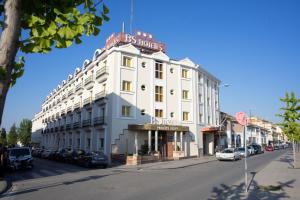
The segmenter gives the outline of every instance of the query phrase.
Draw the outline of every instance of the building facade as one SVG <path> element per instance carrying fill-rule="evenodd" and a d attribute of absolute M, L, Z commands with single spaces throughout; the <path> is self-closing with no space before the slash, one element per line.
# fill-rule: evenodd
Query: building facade
<path fill-rule="evenodd" d="M 47 97 L 39 113 L 33 118 L 33 135 L 41 135 L 41 146 L 48 149 L 59 149 L 63 148 L 82 149 L 89 151 L 99 150 L 112 157 L 116 155 L 157 155 L 162 158 L 197 156 L 203 154 L 203 146 L 210 145 L 203 138 L 202 129 L 206 127 L 219 127 L 219 80 L 199 65 L 194 63 L 190 59 L 174 60 L 169 58 L 165 52 L 165 45 L 154 40 L 151 34 L 138 32 L 134 35 L 120 33 L 109 37 L 104 48 L 95 50 L 92 60 L 85 60 L 82 67 L 75 70 L 74 74 L 69 75 L 67 80 L 62 81 Z"/>

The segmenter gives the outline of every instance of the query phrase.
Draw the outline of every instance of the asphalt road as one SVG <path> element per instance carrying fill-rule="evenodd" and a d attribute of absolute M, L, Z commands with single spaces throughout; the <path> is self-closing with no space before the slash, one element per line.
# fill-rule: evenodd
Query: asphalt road
<path fill-rule="evenodd" d="M 145 170 L 141 171 L 137 170 L 133 171 L 116 170 L 115 168 L 103 169 L 95 169 L 89 170 L 80 167 L 43 160 L 36 160 L 35 168 L 32 170 L 21 171 L 10 175 L 13 182 L 13 186 L 1 199 L 6 200 L 10 199 L 23 200 L 35 200 L 39 199 L 46 200 L 60 199 L 69 200 L 86 199 L 91 200 L 112 199 L 110 200 L 119 199 L 129 200 L 140 199 L 146 200 L 161 199 L 182 199 L 186 200 L 191 199 L 217 199 L 217 194 L 226 191 L 228 192 L 233 185 L 242 188 L 244 179 L 244 160 L 233 162 L 223 162 L 217 161 L 179 169 L 165 170 Z M 286 152 L 286 150 L 280 150 L 272 152 L 268 152 L 248 158 L 249 179 L 265 166 L 271 161 Z"/>

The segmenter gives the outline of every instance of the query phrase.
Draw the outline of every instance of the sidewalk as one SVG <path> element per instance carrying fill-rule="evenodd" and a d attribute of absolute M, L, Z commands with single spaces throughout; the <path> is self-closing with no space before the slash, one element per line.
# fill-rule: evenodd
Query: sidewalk
<path fill-rule="evenodd" d="M 300 191 L 299 193 L 300 185 L 300 168 L 294 169 L 293 168 L 293 156 L 292 151 L 290 151 L 273 161 L 269 164 L 263 169 L 256 174 L 252 174 L 253 178 L 250 186 L 248 195 L 248 199 L 291 199 L 300 200 Z M 296 159 L 297 161 L 297 166 L 300 167 L 300 154 L 298 151 Z"/>
<path fill-rule="evenodd" d="M 123 166 L 114 167 L 114 169 L 121 170 L 133 171 L 138 170 L 155 170 L 172 169 L 176 169 L 183 168 L 209 162 L 216 161 L 216 160 L 215 156 L 203 156 L 205 157 L 195 158 L 191 158 L 179 160 L 169 161 L 158 162 L 142 164 L 142 165 L 133 166 L 121 165 Z"/>

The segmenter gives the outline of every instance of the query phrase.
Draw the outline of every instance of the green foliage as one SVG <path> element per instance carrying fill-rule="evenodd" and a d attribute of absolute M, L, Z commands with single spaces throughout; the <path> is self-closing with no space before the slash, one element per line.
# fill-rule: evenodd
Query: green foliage
<path fill-rule="evenodd" d="M 7 136 L 7 141 L 9 146 L 15 146 L 17 143 L 18 139 L 17 128 L 15 124 L 13 124 L 10 130 L 8 135 Z"/>
<path fill-rule="evenodd" d="M 300 117 L 300 99 L 296 97 L 295 93 L 291 91 L 291 94 L 287 93 L 286 92 L 285 97 L 280 99 L 284 104 L 285 102 L 285 107 L 279 108 L 284 111 L 283 112 L 282 114 L 278 114 L 279 117 L 283 118 L 283 122 L 279 124 L 282 128 L 285 135 L 286 134 L 289 140 L 296 141 L 300 141 L 300 127 L 299 123 Z"/>
<path fill-rule="evenodd" d="M 6 146 L 7 144 L 7 140 L 6 131 L 3 127 L 0 132 L 0 146 Z"/>
<path fill-rule="evenodd" d="M 20 124 L 20 125 L 18 129 L 18 135 L 19 139 L 22 144 L 22 145 L 27 146 L 30 144 L 31 140 L 31 132 L 32 124 L 31 120 L 27 119 L 23 119 Z"/>
<path fill-rule="evenodd" d="M 21 23 L 21 31 L 19 44 L 17 44 L 20 50 L 25 53 L 47 53 L 51 51 L 53 47 L 56 48 L 66 48 L 73 44 L 81 44 L 81 37 L 85 35 L 88 36 L 92 35 L 97 36 L 100 32 L 100 28 L 104 21 L 109 21 L 108 12 L 109 14 L 109 9 L 104 4 L 102 0 L 95 1 L 91 0 L 53 0 L 49 1 L 29 0 L 21 0 L 21 7 L 22 12 Z M 23 75 L 24 71 L 24 65 L 25 61 L 22 56 L 18 61 L 14 62 L 11 81 L 11 87 L 15 84 L 17 79 Z M 3 17 L 5 14 L 4 5 L 5 1 L 0 1 L 0 27 L 2 27 L 3 21 Z M 5 78 L 6 71 L 0 67 L 0 78 Z M 98 6 L 102 4 L 102 8 Z"/>

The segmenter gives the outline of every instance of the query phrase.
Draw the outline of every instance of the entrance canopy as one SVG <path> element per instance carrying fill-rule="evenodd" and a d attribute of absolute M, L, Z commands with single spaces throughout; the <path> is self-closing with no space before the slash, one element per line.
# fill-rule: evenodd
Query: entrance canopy
<path fill-rule="evenodd" d="M 189 131 L 189 127 L 187 126 L 168 125 L 160 124 L 129 124 L 128 127 L 129 130 L 146 130 L 163 131 L 178 131 L 187 132 Z"/>

